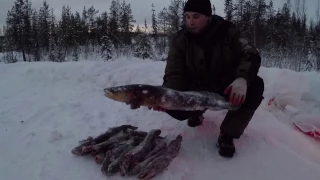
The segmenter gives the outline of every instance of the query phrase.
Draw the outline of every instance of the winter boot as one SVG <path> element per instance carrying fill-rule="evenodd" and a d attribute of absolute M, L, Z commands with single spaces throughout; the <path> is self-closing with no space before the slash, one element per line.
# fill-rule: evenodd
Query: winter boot
<path fill-rule="evenodd" d="M 201 114 L 197 114 L 197 115 L 190 116 L 188 119 L 188 123 L 187 121 L 188 126 L 192 127 L 196 127 L 201 125 L 203 121 L 204 118 L 203 117 Z"/>
<path fill-rule="evenodd" d="M 231 157 L 229 158 L 233 157 L 233 156 L 235 152 L 235 148 L 233 140 L 234 138 L 225 134 L 224 135 L 221 131 L 218 139 L 217 147 L 219 148 L 219 154 L 224 157 Z"/>

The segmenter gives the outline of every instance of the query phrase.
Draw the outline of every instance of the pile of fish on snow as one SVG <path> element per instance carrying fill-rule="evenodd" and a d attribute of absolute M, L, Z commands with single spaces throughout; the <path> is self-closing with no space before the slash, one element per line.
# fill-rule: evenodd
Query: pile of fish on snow
<path fill-rule="evenodd" d="M 105 176 L 111 176 L 119 172 L 120 172 L 121 176 L 136 176 L 140 179 L 148 179 L 153 177 L 168 167 L 171 162 L 178 154 L 181 146 L 182 136 L 178 135 L 175 139 L 171 140 L 168 144 L 165 141 L 165 137 L 160 136 L 162 130 L 158 129 L 153 129 L 148 132 L 142 131 L 138 131 L 136 126 L 129 125 L 123 125 L 114 127 L 108 129 L 105 133 L 101 134 L 94 138 L 89 136 L 86 140 L 79 141 L 80 144 L 71 151 L 74 155 L 83 156 L 90 155 L 94 157 L 96 163 L 102 164 L 101 171 Z"/>

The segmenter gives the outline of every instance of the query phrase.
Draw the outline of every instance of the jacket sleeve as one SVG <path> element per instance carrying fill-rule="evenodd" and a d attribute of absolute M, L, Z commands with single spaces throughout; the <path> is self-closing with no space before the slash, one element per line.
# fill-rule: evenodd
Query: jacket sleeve
<path fill-rule="evenodd" d="M 187 86 L 186 83 L 185 78 L 186 80 L 185 74 L 186 70 L 185 61 L 185 54 L 182 48 L 182 47 L 178 45 L 181 44 L 178 37 L 174 37 L 170 44 L 168 55 L 166 63 L 165 71 L 163 79 L 163 87 L 170 88 L 176 90 L 181 90 L 181 91 L 185 90 Z"/>
<path fill-rule="evenodd" d="M 231 28 L 232 34 L 232 43 L 234 47 L 233 48 L 236 52 L 238 65 L 235 74 L 235 78 L 242 77 L 244 77 L 247 81 L 249 85 L 257 75 L 259 71 L 259 69 L 261 65 L 261 57 L 258 50 L 254 46 L 254 45 L 247 40 L 241 33 L 239 29 L 234 26 Z"/>

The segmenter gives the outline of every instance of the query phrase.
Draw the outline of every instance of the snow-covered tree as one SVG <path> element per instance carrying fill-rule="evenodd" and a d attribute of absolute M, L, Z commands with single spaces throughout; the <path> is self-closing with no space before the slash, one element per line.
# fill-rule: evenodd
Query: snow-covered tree
<path fill-rule="evenodd" d="M 113 55 L 112 50 L 113 48 L 111 39 L 106 35 L 107 36 L 103 36 L 101 39 L 102 44 L 101 45 L 101 57 L 105 60 L 107 61 L 111 59 Z"/>
<path fill-rule="evenodd" d="M 146 59 L 152 58 L 152 49 L 150 40 L 147 35 L 148 34 L 142 33 L 140 34 L 138 34 L 135 39 L 134 50 L 134 56 L 139 58 Z"/>
<path fill-rule="evenodd" d="M 49 60 L 55 62 L 57 57 L 57 35 L 58 37 L 57 31 L 56 22 L 53 9 L 51 9 L 50 17 L 50 21 L 49 36 Z"/>
<path fill-rule="evenodd" d="M 40 29 L 38 18 L 38 14 L 36 10 L 34 10 L 32 14 L 32 20 L 31 37 L 31 45 L 32 45 L 30 49 L 31 49 L 31 53 L 33 56 L 34 61 L 40 61 L 41 59 L 41 49 L 39 41 L 41 38 L 40 39 L 39 34 L 41 27 Z"/>
<path fill-rule="evenodd" d="M 39 13 L 39 24 L 38 22 L 40 28 L 39 29 L 39 33 L 38 31 L 39 37 L 39 46 L 44 49 L 45 52 L 48 52 L 49 50 L 49 44 L 50 20 L 50 12 L 49 5 L 46 0 L 43 2 L 43 6 L 40 8 Z"/>

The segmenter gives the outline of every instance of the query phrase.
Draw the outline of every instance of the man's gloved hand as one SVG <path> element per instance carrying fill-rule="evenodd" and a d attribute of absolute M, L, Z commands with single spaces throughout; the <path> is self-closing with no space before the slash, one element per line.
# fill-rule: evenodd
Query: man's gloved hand
<path fill-rule="evenodd" d="M 225 95 L 229 95 L 229 102 L 235 105 L 240 105 L 244 103 L 246 98 L 247 88 L 247 80 L 241 77 L 239 78 L 238 78 L 225 89 L 224 93 Z"/>

